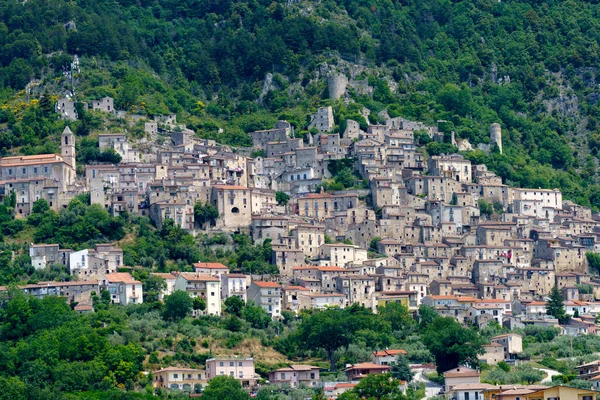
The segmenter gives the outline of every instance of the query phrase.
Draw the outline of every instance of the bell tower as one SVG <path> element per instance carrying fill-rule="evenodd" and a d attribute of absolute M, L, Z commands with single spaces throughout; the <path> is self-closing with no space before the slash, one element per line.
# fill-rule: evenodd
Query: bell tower
<path fill-rule="evenodd" d="M 70 166 L 74 169 L 76 169 L 75 148 L 75 137 L 71 130 L 70 130 L 69 126 L 66 126 L 61 136 L 61 155 L 64 161 Z"/>

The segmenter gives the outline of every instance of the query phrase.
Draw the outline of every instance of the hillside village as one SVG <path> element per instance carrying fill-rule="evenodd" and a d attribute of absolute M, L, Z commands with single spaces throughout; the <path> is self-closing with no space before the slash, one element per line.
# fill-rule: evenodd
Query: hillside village
<path fill-rule="evenodd" d="M 274 320 L 282 318 L 282 312 L 345 307 L 357 303 L 375 312 L 388 303 L 402 303 L 414 315 L 422 304 L 433 307 L 437 313 L 480 328 L 496 323 L 511 330 L 527 326 L 560 327 L 561 335 L 599 335 L 596 319 L 600 312 L 600 281 L 590 269 L 587 253 L 599 252 L 600 217 L 590 209 L 565 200 L 558 189 L 510 187 L 484 165 L 477 165 L 458 153 L 428 155 L 415 138 L 425 135 L 431 140 L 464 150 L 472 146 L 439 127 L 399 118 L 387 118 L 385 124 L 369 124 L 365 132 L 356 121 L 346 120 L 344 132 L 336 132 L 332 107 L 321 107 L 311 117 L 308 135 L 298 136 L 289 122 L 279 120 L 273 129 L 251 132 L 253 149 L 231 147 L 195 136 L 194 132 L 177 123 L 177 115 L 158 116 L 153 120 L 116 110 L 110 97 L 89 103 L 92 112 L 115 114 L 131 123 L 144 119 L 145 138 L 133 141 L 126 133 L 98 133 L 99 151 L 111 149 L 122 157 L 119 163 L 76 165 L 76 138 L 68 126 L 61 134 L 61 153 L 0 158 L 0 201 L 15 195 L 17 217 L 29 217 L 36 201 L 44 198 L 51 210 L 60 211 L 77 195 L 89 192 L 91 203 L 104 207 L 112 217 L 124 213 L 149 217 L 159 230 L 168 219 L 191 234 L 230 232 L 247 234 L 255 245 L 270 239 L 272 251 L 271 263 L 279 269 L 278 275 L 245 275 L 222 263 L 200 262 L 193 264 L 193 272 L 154 273 L 167 282 L 160 298 L 181 290 L 206 301 L 205 310 L 193 310 L 194 315 L 221 315 L 223 302 L 232 295 L 261 306 Z M 80 313 L 94 312 L 92 295 L 106 289 L 113 304 L 143 303 L 144 287 L 125 270 L 123 251 L 116 242 L 76 251 L 51 243 L 30 244 L 29 253 L 34 269 L 42 269 L 61 263 L 73 278 L 67 282 L 42 282 L 20 286 L 21 291 L 39 298 L 50 295 L 65 296 Z M 390 350 L 374 351 L 371 362 L 347 367 L 348 384 L 320 382 L 318 366 L 295 365 L 271 372 L 269 382 L 323 388 L 326 396 L 335 398 L 368 374 L 388 372 L 397 354 Z M 156 387 L 187 389 L 219 375 L 232 375 L 250 389 L 258 384 L 252 357 L 207 359 L 206 370 L 171 367 L 154 372 Z M 478 399 L 516 389 L 527 398 L 547 398 L 546 386 L 501 387 L 480 383 L 479 372 L 466 366 L 447 373 L 444 391 L 459 399 Z M 523 351 L 520 334 L 495 336 L 480 359 L 491 365 L 507 360 L 514 363 Z M 547 314 L 546 304 L 554 286 L 561 292 L 568 322 Z M 329 79 L 331 97 L 347 99 L 345 84 L 368 93 L 369 86 L 337 77 Z M 490 125 L 490 144 L 481 146 L 484 151 L 503 151 L 500 124 Z M 78 119 L 73 101 L 67 98 L 58 100 L 55 111 L 66 120 Z M 218 210 L 218 217 L 199 221 L 194 214 L 195 204 L 209 204 Z M 354 184 L 337 186 L 343 166 L 350 167 Z M 583 374 L 597 388 L 600 372 L 597 362 L 594 371 Z M 578 390 L 576 396 L 584 400 L 596 392 Z M 562 398 L 579 389 L 557 388 Z M 158 135 L 170 138 L 158 145 Z M 367 122 L 371 112 L 363 110 Z"/>

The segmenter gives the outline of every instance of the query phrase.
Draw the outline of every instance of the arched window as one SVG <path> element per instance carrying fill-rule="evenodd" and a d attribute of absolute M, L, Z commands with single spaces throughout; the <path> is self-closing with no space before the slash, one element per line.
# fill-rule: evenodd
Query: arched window
<path fill-rule="evenodd" d="M 237 207 L 233 207 L 231 210 L 231 212 L 235 214 L 239 213 L 239 209 Z"/>

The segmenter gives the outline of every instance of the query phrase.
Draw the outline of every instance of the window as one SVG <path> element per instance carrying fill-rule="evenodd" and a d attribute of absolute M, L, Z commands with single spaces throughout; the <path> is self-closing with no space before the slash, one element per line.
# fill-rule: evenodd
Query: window
<path fill-rule="evenodd" d="M 465 392 L 464 394 L 464 398 L 465 400 L 469 400 L 469 396 L 470 394 L 469 392 Z"/>
<path fill-rule="evenodd" d="M 238 364 L 239 367 L 242 367 L 242 363 L 241 360 Z"/>
<path fill-rule="evenodd" d="M 234 375 L 234 371 L 230 371 L 230 376 L 233 377 Z"/>
<path fill-rule="evenodd" d="M 230 362 L 230 367 L 233 367 L 234 366 L 234 362 Z"/>
<path fill-rule="evenodd" d="M 223 367 L 224 366 L 224 362 L 220 362 L 220 366 Z"/>
<path fill-rule="evenodd" d="M 178 378 L 178 374 L 176 372 L 174 375 L 175 380 L 176 379 Z"/>

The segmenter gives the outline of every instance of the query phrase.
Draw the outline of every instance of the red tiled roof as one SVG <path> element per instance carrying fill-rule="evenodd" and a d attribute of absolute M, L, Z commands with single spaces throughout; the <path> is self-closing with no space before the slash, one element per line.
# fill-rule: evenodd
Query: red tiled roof
<path fill-rule="evenodd" d="M 278 284 L 274 282 L 260 282 L 256 281 L 252 283 L 262 288 L 280 288 L 282 287 Z"/>
<path fill-rule="evenodd" d="M 195 263 L 192 265 L 196 268 L 200 268 L 217 269 L 228 269 L 230 268 L 226 266 L 221 263 L 214 263 L 202 262 L 198 262 L 200 263 Z"/>
<path fill-rule="evenodd" d="M 373 353 L 376 357 L 391 356 L 402 354 L 403 355 L 407 354 L 406 350 L 400 349 L 385 349 L 387 350 L 379 351 L 374 351 Z"/>

